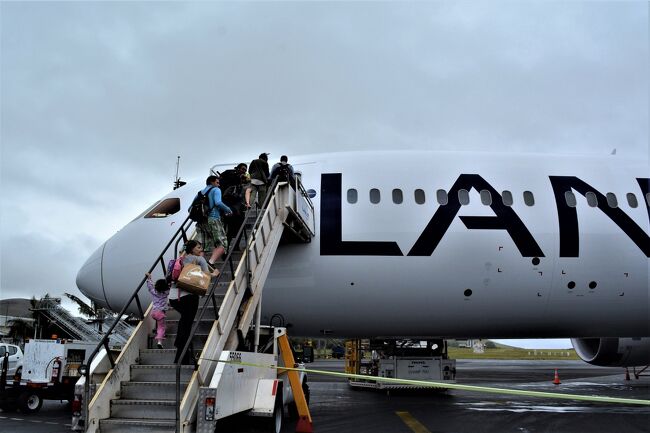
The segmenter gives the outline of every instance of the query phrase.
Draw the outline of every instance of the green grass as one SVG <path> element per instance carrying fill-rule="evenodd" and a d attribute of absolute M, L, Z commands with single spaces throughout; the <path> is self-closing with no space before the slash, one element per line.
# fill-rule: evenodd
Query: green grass
<path fill-rule="evenodd" d="M 449 347 L 448 352 L 451 359 L 502 359 L 517 360 L 521 359 L 526 360 L 576 360 L 580 359 L 573 349 L 521 349 L 502 345 L 498 345 L 497 348 L 485 349 L 485 353 L 474 353 L 472 349 L 468 348 L 463 348 Z"/>

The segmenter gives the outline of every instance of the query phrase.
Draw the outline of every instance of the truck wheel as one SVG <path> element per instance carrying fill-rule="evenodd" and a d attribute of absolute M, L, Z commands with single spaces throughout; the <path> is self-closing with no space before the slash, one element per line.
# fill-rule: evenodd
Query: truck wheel
<path fill-rule="evenodd" d="M 263 431 L 270 433 L 280 433 L 282 429 L 283 410 L 281 398 L 276 398 L 273 414 L 270 418 L 264 418 L 263 425 Z"/>
<path fill-rule="evenodd" d="M 297 419 L 299 416 L 297 406 L 294 400 L 288 404 L 288 414 L 291 419 Z M 307 405 L 309 406 L 310 400 L 310 390 L 307 381 L 306 375 L 302 383 L 303 394 L 304 394 Z"/>
<path fill-rule="evenodd" d="M 28 414 L 37 412 L 42 408 L 43 400 L 39 394 L 35 392 L 31 391 L 23 391 L 18 398 L 18 403 L 19 407 L 23 413 Z"/>

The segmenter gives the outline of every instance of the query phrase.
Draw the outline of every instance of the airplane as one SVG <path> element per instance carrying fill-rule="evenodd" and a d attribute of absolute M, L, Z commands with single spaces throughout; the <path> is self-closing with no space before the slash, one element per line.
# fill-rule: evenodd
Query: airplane
<path fill-rule="evenodd" d="M 570 338 L 579 356 L 588 363 L 604 366 L 644 366 L 650 364 L 650 181 L 648 161 L 626 159 L 613 155 L 603 156 L 410 151 L 324 153 L 294 157 L 290 160 L 314 202 L 316 235 L 311 243 L 279 246 L 263 294 L 262 322 L 267 324 L 273 314 L 282 314 L 293 335 L 354 337 L 535 338 Z M 191 201 L 206 182 L 201 178 L 165 195 L 100 246 L 81 268 L 76 279 L 79 290 L 99 305 L 118 312 L 186 215 Z"/>

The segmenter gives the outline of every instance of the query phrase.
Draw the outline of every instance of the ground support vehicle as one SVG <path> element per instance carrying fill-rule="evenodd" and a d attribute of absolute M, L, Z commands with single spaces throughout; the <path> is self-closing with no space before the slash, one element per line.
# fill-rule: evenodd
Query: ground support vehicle
<path fill-rule="evenodd" d="M 218 421 L 229 416 L 247 411 L 250 416 L 260 417 L 265 426 L 264 431 L 280 433 L 284 413 L 297 412 L 299 418 L 296 432 L 311 432 L 311 420 L 307 406 L 308 392 L 305 375 L 301 372 L 284 370 L 278 366 L 296 366 L 286 334 L 286 328 L 265 328 L 271 332 L 273 347 L 273 353 L 226 351 L 221 352 L 220 360 L 209 386 L 200 388 L 197 406 L 197 433 L 213 433 L 218 427 Z"/>
<path fill-rule="evenodd" d="M 84 362 L 88 353 L 95 347 L 96 342 L 87 342 L 59 339 L 54 340 L 37 339 L 26 342 L 23 369 L 20 378 L 16 377 L 11 386 L 7 385 L 2 393 L 4 397 L 1 402 L 7 407 L 16 406 L 24 413 L 33 413 L 39 411 L 44 400 L 73 400 L 74 386 L 80 375 L 78 369 Z"/>
<path fill-rule="evenodd" d="M 374 377 L 404 379 L 420 381 L 427 381 L 455 383 L 455 360 L 448 358 L 446 343 L 441 339 L 419 341 L 403 340 L 353 340 L 346 342 L 346 372 L 352 374 L 365 375 Z M 403 389 L 433 388 L 424 384 L 420 385 L 393 383 L 368 379 L 351 378 L 349 382 L 350 387 L 365 388 L 384 390 Z"/>

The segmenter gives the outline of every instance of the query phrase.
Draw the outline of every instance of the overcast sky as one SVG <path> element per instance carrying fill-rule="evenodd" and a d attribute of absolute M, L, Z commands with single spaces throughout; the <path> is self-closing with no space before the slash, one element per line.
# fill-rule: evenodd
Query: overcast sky
<path fill-rule="evenodd" d="M 181 156 L 181 175 L 185 178 L 203 178 L 214 163 L 249 161 L 263 149 L 277 156 L 341 150 L 394 149 L 471 150 L 608 154 L 616 147 L 618 155 L 648 158 L 648 4 L 644 2 L 543 2 L 347 3 L 288 3 L 20 2 L 1 2 L 1 253 L 0 280 L 1 298 L 77 292 L 74 278 L 82 263 L 101 243 L 171 188 L 177 154 Z"/>

